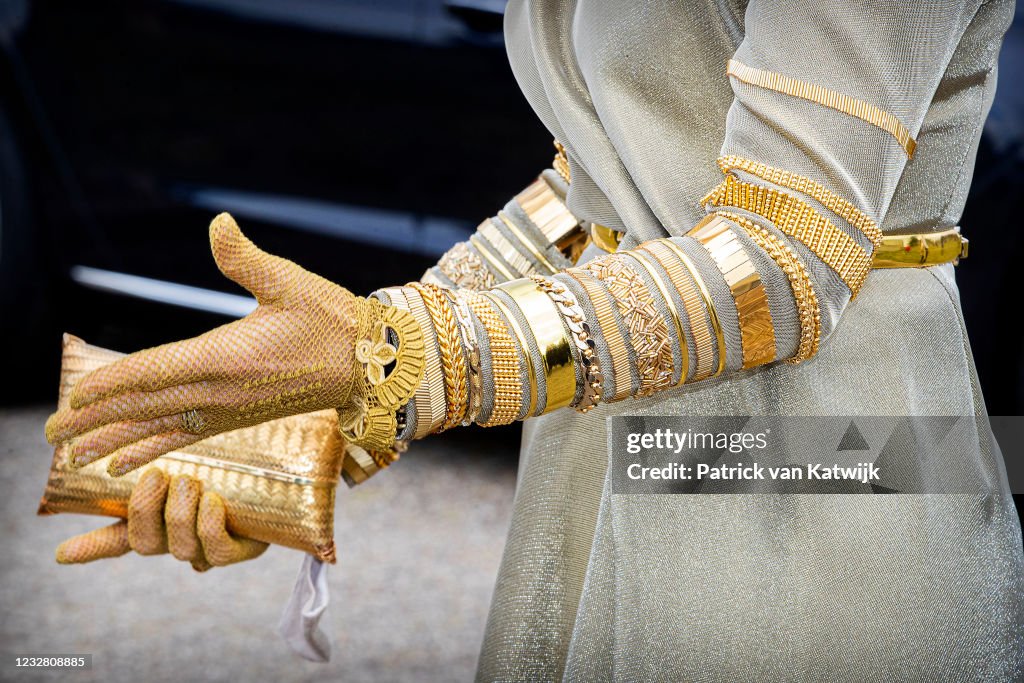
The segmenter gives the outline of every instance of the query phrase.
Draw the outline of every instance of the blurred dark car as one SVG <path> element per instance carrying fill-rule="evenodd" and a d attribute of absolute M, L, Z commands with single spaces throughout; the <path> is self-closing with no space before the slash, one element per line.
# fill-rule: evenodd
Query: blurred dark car
<path fill-rule="evenodd" d="M 53 398 L 60 331 L 67 330 L 101 345 L 127 351 L 199 333 L 251 309 L 252 300 L 218 273 L 209 255 L 206 226 L 216 211 L 231 211 L 254 241 L 360 293 L 416 278 L 452 243 L 462 238 L 551 162 L 550 138 L 527 105 L 510 72 L 502 40 L 503 0 L 132 0 L 82 3 L 71 0 L 0 0 L 0 345 L 16 390 L 3 392 L 4 399 Z M 1022 91 L 1013 81 L 1023 63 L 1020 12 L 1003 52 L 1003 82 L 982 143 L 971 197 L 962 223 L 973 251 L 958 271 L 969 329 L 991 412 L 1018 415 L 1024 407 L 1022 341 L 1004 321 L 1017 310 L 1018 205 L 1022 182 Z"/>
<path fill-rule="evenodd" d="M 358 292 L 413 279 L 551 162 L 551 140 L 522 97 L 510 71 L 502 37 L 503 0 L 187 0 L 82 3 L 72 0 L 0 1 L 0 207 L 0 257 L 5 348 L 23 360 L 27 389 L 49 399 L 55 384 L 39 381 L 42 366 L 54 378 L 60 329 L 124 351 L 195 334 L 246 312 L 253 302 L 219 274 L 210 257 L 206 226 L 216 211 L 229 210 L 257 243 Z"/>

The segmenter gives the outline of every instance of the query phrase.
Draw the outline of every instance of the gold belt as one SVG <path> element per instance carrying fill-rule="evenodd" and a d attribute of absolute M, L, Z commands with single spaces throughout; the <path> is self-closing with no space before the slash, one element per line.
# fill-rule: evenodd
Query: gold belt
<path fill-rule="evenodd" d="M 873 253 L 872 268 L 889 268 L 926 267 L 950 263 L 956 265 L 959 260 L 968 256 L 969 240 L 961 235 L 959 228 L 953 228 L 939 232 L 898 235 L 885 235 Z M 593 242 L 604 251 L 613 252 L 617 250 L 623 234 L 608 227 L 597 224 L 591 224 L 590 235 Z"/>

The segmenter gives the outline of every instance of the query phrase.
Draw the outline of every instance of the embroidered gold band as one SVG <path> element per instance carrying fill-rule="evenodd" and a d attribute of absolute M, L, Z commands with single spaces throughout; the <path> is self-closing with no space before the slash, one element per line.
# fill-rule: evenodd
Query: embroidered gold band
<path fill-rule="evenodd" d="M 682 320 L 669 289 L 664 280 L 650 259 L 648 253 L 640 250 L 630 251 L 630 256 L 641 265 L 654 282 L 668 309 L 675 329 L 681 356 L 680 377 L 675 386 L 679 386 L 686 382 L 689 372 L 689 357 L 688 346 L 683 331 Z"/>
<path fill-rule="evenodd" d="M 389 294 L 393 305 L 410 311 L 424 333 L 425 359 L 425 379 L 416 390 L 413 400 L 416 410 L 416 421 L 414 438 L 422 438 L 436 431 L 443 425 L 446 411 L 444 380 L 433 322 L 428 313 L 419 292 L 410 287 L 388 288 L 383 290 Z"/>
<path fill-rule="evenodd" d="M 640 382 L 636 396 L 649 396 L 672 385 L 672 356 L 667 325 L 644 281 L 620 254 L 613 254 L 586 264 L 584 269 L 604 284 L 615 302 L 621 315 L 625 321 L 631 344 L 635 353 L 637 370 Z"/>
<path fill-rule="evenodd" d="M 790 281 L 791 288 L 797 307 L 801 332 L 797 351 L 791 361 L 800 362 L 814 356 L 818 349 L 821 335 L 820 310 L 813 284 L 802 262 L 782 240 L 765 228 L 746 218 L 730 212 L 721 211 L 716 213 L 731 220 L 743 228 L 752 239 L 775 260 Z"/>
<path fill-rule="evenodd" d="M 789 77 L 779 73 L 767 71 L 748 66 L 734 59 L 730 59 L 727 68 L 727 74 L 745 83 L 816 103 L 858 118 L 885 131 L 896 139 L 909 157 L 913 156 L 916 144 L 908 129 L 892 114 L 878 108 L 871 104 L 821 86 Z"/>
<path fill-rule="evenodd" d="M 443 274 L 460 287 L 476 291 L 492 287 L 495 283 L 494 274 L 484 263 L 478 255 L 463 241 L 455 245 L 444 254 L 438 263 L 438 267 Z"/>
<path fill-rule="evenodd" d="M 694 344 L 696 360 L 693 381 L 701 380 L 715 373 L 715 360 L 713 332 L 704 311 L 705 302 L 674 247 L 667 239 L 649 241 L 640 245 L 639 249 L 646 251 L 659 262 L 668 274 L 673 287 L 677 290 L 682 301 L 690 324 L 691 338 Z"/>
<path fill-rule="evenodd" d="M 755 213 L 770 221 L 782 232 L 798 240 L 834 271 L 848 285 L 852 296 L 856 296 L 871 268 L 871 254 L 852 237 L 830 221 L 806 202 L 794 196 L 769 187 L 742 182 L 732 175 L 728 175 L 724 181 L 701 200 L 704 205 L 735 207 Z"/>
<path fill-rule="evenodd" d="M 734 155 L 718 158 L 718 166 L 725 175 L 734 170 L 740 170 L 777 185 L 806 194 L 819 202 L 826 208 L 842 218 L 854 228 L 862 232 L 876 248 L 884 236 L 876 222 L 842 197 L 809 178 Z"/>
<path fill-rule="evenodd" d="M 595 312 L 597 325 L 600 329 L 600 337 L 605 344 L 611 358 L 611 370 L 615 389 L 614 394 L 605 399 L 609 401 L 618 401 L 630 395 L 631 387 L 630 359 L 626 340 L 620 330 L 612 308 L 612 299 L 607 290 L 603 287 L 588 273 L 581 269 L 574 268 L 565 271 L 579 282 L 585 291 Z"/>
<path fill-rule="evenodd" d="M 733 230 L 733 224 L 720 216 L 709 215 L 687 234 L 703 245 L 717 265 L 730 289 L 736 305 L 741 335 L 743 367 L 748 368 L 771 362 L 775 357 L 775 342 L 773 325 L 764 286 L 754 265 Z"/>

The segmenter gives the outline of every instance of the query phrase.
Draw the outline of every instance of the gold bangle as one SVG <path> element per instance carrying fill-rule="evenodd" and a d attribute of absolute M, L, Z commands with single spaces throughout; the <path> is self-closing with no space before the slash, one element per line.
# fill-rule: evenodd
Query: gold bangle
<path fill-rule="evenodd" d="M 821 337 L 820 310 L 813 284 L 802 262 L 782 240 L 764 227 L 746 218 L 730 212 L 721 211 L 716 214 L 732 220 L 743 228 L 757 244 L 773 258 L 789 279 L 793 295 L 797 305 L 801 332 L 797 352 L 790 361 L 796 363 L 813 357 L 817 352 Z"/>
<path fill-rule="evenodd" d="M 566 183 L 571 183 L 571 177 L 566 150 L 560 141 L 556 139 L 553 143 L 556 150 L 556 155 L 553 161 L 553 168 L 562 176 Z"/>
<path fill-rule="evenodd" d="M 518 321 L 503 300 L 494 294 L 494 290 L 482 293 L 498 311 L 502 315 L 518 341 L 521 355 L 520 359 L 525 361 L 527 373 L 529 392 L 525 417 L 533 416 L 538 398 L 538 391 L 534 364 L 532 354 L 525 335 Z"/>
<path fill-rule="evenodd" d="M 578 228 L 580 220 L 569 211 L 561 197 L 552 189 L 544 178 L 540 177 L 516 196 L 515 200 L 530 220 L 545 237 L 549 244 L 556 244 Z"/>
<path fill-rule="evenodd" d="M 509 326 L 496 311 L 492 304 L 491 300 L 477 293 L 463 292 L 468 304 L 483 326 L 488 338 L 492 374 L 494 383 L 494 397 L 492 410 L 488 420 L 480 425 L 486 427 L 512 423 L 519 417 L 522 405 L 522 384 L 520 378 L 520 361 L 515 344 L 509 332 Z"/>
<path fill-rule="evenodd" d="M 598 337 L 604 342 L 611 358 L 611 367 L 615 391 L 606 401 L 616 401 L 629 396 L 632 387 L 631 383 L 630 362 L 626 339 L 621 332 L 612 309 L 612 299 L 607 290 L 587 272 L 577 267 L 564 272 L 576 279 L 583 288 L 595 312 L 597 325 L 600 330 Z"/>
<path fill-rule="evenodd" d="M 850 290 L 852 298 L 856 297 L 871 268 L 872 256 L 855 239 L 829 221 L 806 202 L 792 195 L 764 186 L 741 182 L 733 174 L 729 176 L 701 201 L 705 205 L 735 207 L 756 213 L 774 224 L 777 229 L 802 243 L 841 278 Z"/>
<path fill-rule="evenodd" d="M 708 301 L 702 302 L 702 298 L 694 281 L 687 273 L 684 264 L 666 238 L 642 243 L 638 248 L 647 252 L 660 263 L 667 273 L 671 282 L 680 295 L 690 324 L 691 338 L 693 339 L 696 357 L 693 381 L 700 381 L 715 373 L 714 359 L 715 361 L 713 332 L 704 311 Z"/>
<path fill-rule="evenodd" d="M 759 274 L 733 230 L 733 224 L 720 216 L 709 215 L 687 234 L 702 244 L 715 262 L 730 288 L 737 310 L 741 336 L 744 369 L 771 362 L 776 355 L 773 325 L 764 286 Z"/>
<path fill-rule="evenodd" d="M 476 330 L 476 326 L 470 314 L 467 302 L 459 290 L 445 290 L 457 319 L 467 362 L 468 376 L 468 393 L 466 414 L 462 422 L 462 426 L 467 426 L 475 422 L 482 408 L 482 398 L 483 390 L 481 372 L 481 359 L 479 343 Z"/>
<path fill-rule="evenodd" d="M 584 269 L 604 284 L 615 302 L 621 315 L 625 320 L 631 343 L 636 355 L 636 367 L 641 382 L 636 396 L 649 396 L 672 385 L 672 357 L 667 325 L 663 317 L 659 312 L 645 283 L 620 255 L 612 254 L 587 264 Z"/>
<path fill-rule="evenodd" d="M 503 211 L 499 211 L 498 215 L 510 232 L 530 253 L 543 267 L 547 269 L 547 274 L 552 274 L 560 270 L 555 267 L 520 229 L 508 215 Z"/>
<path fill-rule="evenodd" d="M 651 277 L 665 302 L 676 331 L 680 351 L 681 361 L 680 378 L 675 386 L 680 386 L 686 382 L 690 368 L 688 347 L 683 331 L 682 321 L 674 300 L 666 284 L 654 265 L 649 261 L 644 252 L 638 250 L 634 250 L 627 253 L 638 262 Z"/>
<path fill-rule="evenodd" d="M 461 348 L 459 326 L 455 316 L 442 288 L 421 283 L 408 284 L 420 293 L 437 332 L 441 364 L 443 368 L 447 408 L 445 420 L 441 432 L 460 424 L 468 406 L 467 399 L 467 382 L 465 357 Z"/>
<path fill-rule="evenodd" d="M 760 178 L 768 182 L 800 192 L 813 198 L 826 208 L 842 218 L 855 229 L 863 233 L 872 245 L 877 248 L 883 236 L 877 222 L 842 197 L 809 178 L 734 155 L 718 158 L 718 165 L 724 175 L 737 169 Z"/>
<path fill-rule="evenodd" d="M 580 399 L 571 404 L 573 408 L 582 413 L 586 413 L 594 407 L 601 399 L 603 380 L 599 360 L 595 353 L 595 343 L 591 335 L 591 331 L 584 312 L 573 294 L 563 283 L 540 276 L 534 276 L 533 279 L 555 304 L 570 332 L 570 336 L 577 350 L 583 370 L 583 381 Z"/>
<path fill-rule="evenodd" d="M 438 430 L 443 426 L 447 410 L 444 376 L 438 348 L 437 334 L 434 323 L 429 314 L 419 291 L 411 287 L 403 288 L 408 308 L 424 331 L 426 352 L 425 378 L 414 395 L 414 404 L 416 408 L 416 417 L 415 438 L 422 438 Z"/>
<path fill-rule="evenodd" d="M 471 244 L 477 251 L 488 265 L 504 279 L 509 280 L 517 278 L 511 271 L 500 262 L 496 256 L 478 235 L 472 235 L 469 239 Z"/>
<path fill-rule="evenodd" d="M 537 344 L 544 370 L 546 393 L 545 413 L 571 404 L 576 394 L 576 375 L 571 343 L 563 325 L 557 306 L 534 281 L 524 277 L 496 287 L 509 295 L 519 308 Z M 536 398 L 532 397 L 531 404 L 535 403 Z"/>
<path fill-rule="evenodd" d="M 489 219 L 478 225 L 477 234 L 491 246 L 511 267 L 517 278 L 534 274 L 536 270 L 523 255 L 498 229 Z"/>
<path fill-rule="evenodd" d="M 441 272 L 459 287 L 474 290 L 480 290 L 492 287 L 495 283 L 494 273 L 486 266 L 478 255 L 473 252 L 465 242 L 460 242 L 455 245 L 444 254 L 438 263 L 438 267 Z"/>
<path fill-rule="evenodd" d="M 767 71 L 748 66 L 731 58 L 727 65 L 727 75 L 745 83 L 809 101 L 855 117 L 883 130 L 896 139 L 909 158 L 912 158 L 916 147 L 916 142 L 908 130 L 896 116 L 871 104 L 836 91 L 808 82 L 792 78 L 776 72 Z"/>

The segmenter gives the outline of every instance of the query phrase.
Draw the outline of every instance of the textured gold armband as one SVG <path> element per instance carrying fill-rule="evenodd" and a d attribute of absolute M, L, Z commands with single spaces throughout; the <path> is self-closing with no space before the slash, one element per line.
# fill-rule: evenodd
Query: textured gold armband
<path fill-rule="evenodd" d="M 555 192 L 544 178 L 538 178 L 514 198 L 530 220 L 541 232 L 550 244 L 558 244 L 567 236 L 579 227 L 579 219 L 569 211 L 563 200 Z"/>
<path fill-rule="evenodd" d="M 479 235 L 473 234 L 468 240 L 494 272 L 498 273 L 503 279 L 509 280 L 517 278 L 505 265 L 503 265 L 491 248 Z"/>
<path fill-rule="evenodd" d="M 587 264 L 584 269 L 603 283 L 616 303 L 620 314 L 625 320 L 631 343 L 635 353 L 637 371 L 641 381 L 636 396 L 649 396 L 672 385 L 672 354 L 667 325 L 645 283 L 632 267 L 618 254 L 612 254 Z"/>
<path fill-rule="evenodd" d="M 460 291 L 445 290 L 457 319 L 460 333 L 467 363 L 468 377 L 468 393 L 466 414 L 462 422 L 462 426 L 467 426 L 475 422 L 481 411 L 483 390 L 482 382 L 480 349 L 476 331 L 476 327 L 471 316 L 467 302 Z"/>
<path fill-rule="evenodd" d="M 591 331 L 584 312 L 572 292 L 561 282 L 534 275 L 533 279 L 556 305 L 570 331 L 570 336 L 577 350 L 583 370 L 583 385 L 580 400 L 571 405 L 580 412 L 585 413 L 592 409 L 601 400 L 603 380 L 599 361 L 595 352 L 595 343 L 591 335 Z"/>
<path fill-rule="evenodd" d="M 552 274 L 557 272 L 558 268 L 554 266 L 534 243 L 528 238 L 508 215 L 503 211 L 499 211 L 498 216 L 512 235 L 534 258 L 542 267 L 546 269 L 546 274 Z M 531 265 L 531 270 L 536 271 Z"/>
<path fill-rule="evenodd" d="M 408 285 L 419 292 L 436 331 L 441 365 L 443 370 L 446 401 L 446 417 L 441 429 L 443 431 L 460 424 L 467 409 L 467 386 L 466 363 L 460 341 L 461 336 L 457 319 L 441 287 L 420 283 L 412 283 Z"/>
<path fill-rule="evenodd" d="M 416 412 L 415 438 L 421 438 L 438 430 L 443 425 L 446 413 L 446 398 L 443 372 L 438 351 L 437 336 L 434 324 L 418 291 L 410 287 L 400 288 L 407 307 L 424 331 L 426 358 L 424 382 L 418 387 L 414 397 Z"/>
<path fill-rule="evenodd" d="M 802 262 L 782 240 L 765 228 L 746 218 L 730 212 L 719 211 L 717 215 L 730 219 L 744 229 L 757 244 L 773 258 L 789 279 L 793 295 L 797 305 L 801 333 L 797 351 L 790 362 L 800 362 L 814 356 L 818 349 L 821 336 L 820 308 L 813 284 Z"/>
<path fill-rule="evenodd" d="M 688 347 L 683 330 L 682 320 L 670 292 L 663 279 L 649 259 L 648 253 L 641 250 L 633 250 L 628 253 L 636 262 L 640 264 L 654 282 L 666 305 L 673 323 L 679 345 L 681 361 L 680 376 L 677 386 L 681 385 L 686 382 L 689 374 L 689 354 Z"/>
<path fill-rule="evenodd" d="M 733 224 L 720 216 L 709 215 L 687 234 L 702 244 L 714 260 L 730 289 L 736 305 L 741 335 L 743 367 L 749 368 L 774 361 L 776 353 L 773 324 L 765 290 L 759 274 L 733 230 Z"/>
<path fill-rule="evenodd" d="M 837 227 L 807 203 L 794 196 L 772 188 L 739 181 L 735 176 L 730 175 L 701 201 L 705 205 L 735 207 L 755 213 L 771 222 L 782 232 L 798 240 L 835 272 L 846 283 L 854 299 L 871 269 L 871 254 L 857 243 L 850 235 Z"/>
<path fill-rule="evenodd" d="M 522 384 L 520 380 L 520 359 L 509 331 L 509 326 L 496 311 L 490 299 L 478 293 L 462 292 L 470 307 L 481 323 L 488 338 L 488 342 L 494 386 L 492 411 L 487 421 L 480 424 L 485 427 L 508 424 L 515 421 L 521 412 L 522 402 Z"/>
<path fill-rule="evenodd" d="M 522 254 L 498 229 L 488 218 L 480 224 L 477 230 L 477 235 L 485 240 L 511 267 L 516 278 L 530 275 L 537 271 Z"/>
<path fill-rule="evenodd" d="M 674 288 L 678 291 L 690 323 L 691 337 L 694 343 L 696 360 L 693 381 L 704 379 L 716 373 L 714 344 L 716 338 L 723 337 L 720 324 L 714 330 L 708 320 L 718 323 L 717 318 L 712 307 L 710 316 L 705 316 L 705 307 L 711 307 L 710 297 L 703 296 L 698 287 L 692 271 L 687 273 L 688 268 L 681 256 L 681 250 L 667 239 L 659 239 L 640 244 L 639 249 L 645 251 L 661 264 L 667 273 Z M 720 353 L 724 359 L 724 340 L 720 346 Z"/>
<path fill-rule="evenodd" d="M 455 245 L 444 254 L 438 263 L 438 267 L 442 273 L 459 287 L 476 291 L 482 290 L 494 286 L 495 280 L 493 272 L 488 268 L 477 254 L 464 241 Z"/>
<path fill-rule="evenodd" d="M 576 379 L 571 344 L 562 322 L 557 306 L 532 279 L 523 278 L 499 285 L 496 289 L 503 291 L 514 301 L 522 313 L 538 348 L 544 371 L 546 395 L 545 413 L 571 404 L 576 394 Z M 536 396 L 531 395 L 529 417 L 536 409 Z M 523 349 L 529 356 L 529 346 Z"/>
<path fill-rule="evenodd" d="M 878 246 L 883 236 L 877 222 L 845 199 L 810 178 L 734 155 L 719 158 L 717 163 L 723 174 L 729 175 L 732 170 L 740 170 L 760 178 L 768 182 L 800 192 L 814 199 L 850 224 L 853 228 L 862 232 L 874 247 Z"/>
<path fill-rule="evenodd" d="M 614 394 L 606 401 L 618 401 L 630 395 L 632 384 L 629 353 L 626 340 L 620 330 L 613 311 L 613 300 L 607 290 L 591 275 L 580 268 L 573 268 L 565 272 L 578 281 L 586 293 L 595 313 L 597 326 L 600 331 L 600 338 L 604 343 L 611 358 L 611 368 L 615 389 Z"/>
<path fill-rule="evenodd" d="M 767 71 L 748 66 L 734 59 L 729 59 L 727 67 L 727 74 L 745 83 L 809 101 L 855 117 L 887 132 L 897 140 L 910 159 L 914 154 L 916 143 L 909 131 L 896 116 L 871 104 L 821 86 L 789 77 L 779 73 Z"/>
<path fill-rule="evenodd" d="M 527 409 L 524 417 L 530 417 L 534 415 L 538 398 L 538 390 L 534 363 L 532 354 L 527 341 L 527 337 L 517 319 L 504 301 L 492 291 L 482 293 L 493 306 L 497 309 L 507 322 L 508 327 L 512 330 L 518 343 L 521 355 L 519 360 L 524 363 L 528 380 Z"/>

